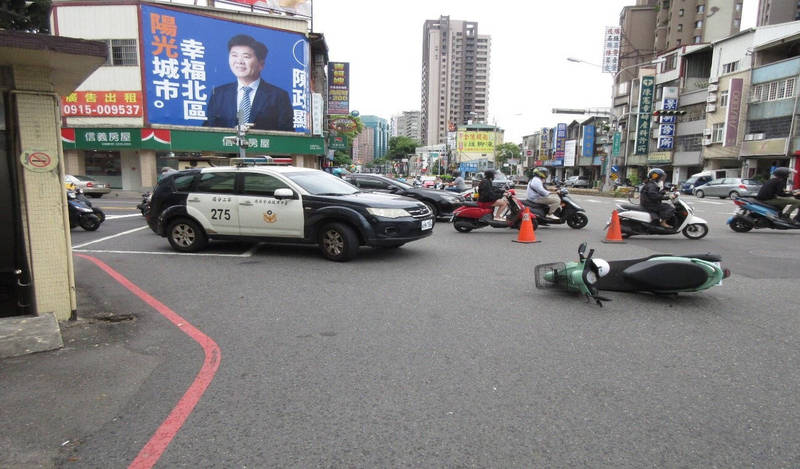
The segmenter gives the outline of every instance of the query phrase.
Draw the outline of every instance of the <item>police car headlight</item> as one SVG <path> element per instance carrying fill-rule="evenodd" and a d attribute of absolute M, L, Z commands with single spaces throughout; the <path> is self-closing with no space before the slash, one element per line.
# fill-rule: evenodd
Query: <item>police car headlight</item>
<path fill-rule="evenodd" d="M 459 198 L 460 197 L 446 195 L 442 197 L 449 203 L 456 203 L 460 201 Z"/>
<path fill-rule="evenodd" d="M 380 208 L 370 208 L 372 207 L 366 209 L 371 215 L 387 218 L 396 218 L 407 217 L 411 216 L 409 212 L 404 209 Z"/>

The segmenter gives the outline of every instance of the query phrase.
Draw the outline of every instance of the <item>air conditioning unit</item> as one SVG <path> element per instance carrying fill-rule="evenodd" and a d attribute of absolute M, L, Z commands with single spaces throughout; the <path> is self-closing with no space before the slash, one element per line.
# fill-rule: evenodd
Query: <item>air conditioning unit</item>
<path fill-rule="evenodd" d="M 702 145 L 707 146 L 712 144 L 712 139 L 710 138 L 704 138 L 702 141 Z"/>
<path fill-rule="evenodd" d="M 709 84 L 708 88 L 708 92 L 714 92 L 718 90 L 718 85 L 716 84 Z"/>
<path fill-rule="evenodd" d="M 764 133 L 750 133 L 752 134 L 747 134 L 744 136 L 744 140 L 747 141 L 762 140 L 766 137 Z"/>
<path fill-rule="evenodd" d="M 703 135 L 706 136 L 711 136 L 712 134 L 712 129 L 707 128 L 703 130 Z"/>
<path fill-rule="evenodd" d="M 716 94 L 712 93 L 710 93 L 707 97 L 707 103 L 716 103 L 717 98 Z"/>
<path fill-rule="evenodd" d="M 715 104 L 711 104 L 709 103 L 706 108 L 706 112 L 715 112 L 716 108 L 716 106 Z"/>
<path fill-rule="evenodd" d="M 718 77 L 714 76 L 715 77 L 709 77 L 709 84 L 714 84 L 718 83 Z"/>

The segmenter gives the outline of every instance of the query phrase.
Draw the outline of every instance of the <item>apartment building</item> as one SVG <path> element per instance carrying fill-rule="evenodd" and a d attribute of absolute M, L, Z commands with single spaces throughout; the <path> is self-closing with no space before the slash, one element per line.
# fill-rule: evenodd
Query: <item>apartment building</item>
<path fill-rule="evenodd" d="M 765 26 L 800 20 L 800 3 L 795 0 L 759 0 L 757 12 L 756 26 Z"/>
<path fill-rule="evenodd" d="M 420 111 L 405 111 L 400 114 L 392 117 L 392 136 L 402 136 L 413 139 L 418 142 L 422 142 L 422 136 L 420 124 Z"/>
<path fill-rule="evenodd" d="M 388 144 L 391 133 L 389 123 L 386 119 L 372 115 L 362 115 L 361 120 L 364 125 L 364 130 L 369 131 L 370 137 L 372 141 L 370 145 L 372 150 L 372 154 L 367 157 L 370 161 L 384 157 L 388 151 Z"/>
<path fill-rule="evenodd" d="M 734 34 L 740 30 L 742 7 L 743 0 L 662 0 L 658 2 L 659 8 L 657 12 L 654 47 L 655 51 L 663 51 L 684 45 L 710 42 Z"/>
<path fill-rule="evenodd" d="M 446 16 L 442 16 L 437 20 L 428 20 L 424 23 L 423 34 L 423 46 L 421 96 L 421 120 L 422 144 L 429 145 L 446 143 L 448 132 L 455 132 L 458 126 L 486 122 L 488 113 L 491 43 L 491 36 L 478 34 L 478 22 L 453 20 Z"/>

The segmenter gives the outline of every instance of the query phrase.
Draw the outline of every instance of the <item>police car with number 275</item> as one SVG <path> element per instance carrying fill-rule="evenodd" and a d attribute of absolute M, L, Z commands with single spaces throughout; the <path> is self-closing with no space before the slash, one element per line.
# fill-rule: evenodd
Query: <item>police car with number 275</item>
<path fill-rule="evenodd" d="M 430 235 L 434 224 L 433 215 L 426 205 L 414 199 L 390 194 L 366 193 L 339 178 L 320 170 L 287 166 L 247 166 L 243 165 L 185 170 L 171 174 L 160 181 L 152 195 L 148 223 L 152 231 L 167 238 L 174 249 L 181 252 L 193 252 L 204 248 L 210 239 L 243 239 L 276 243 L 284 242 L 317 244 L 326 258 L 336 261 L 347 261 L 357 254 L 360 246 L 395 248 Z"/>

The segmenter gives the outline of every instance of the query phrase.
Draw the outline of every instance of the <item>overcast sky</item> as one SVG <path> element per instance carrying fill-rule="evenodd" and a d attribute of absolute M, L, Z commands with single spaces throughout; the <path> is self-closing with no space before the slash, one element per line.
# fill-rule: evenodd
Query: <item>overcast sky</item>
<path fill-rule="evenodd" d="M 357 110 L 363 115 L 376 115 L 387 119 L 400 112 L 420 109 L 422 46 L 423 23 L 449 14 L 451 20 L 477 21 L 479 34 L 489 34 L 492 39 L 488 124 L 495 124 L 504 129 L 506 142 L 521 143 L 521 137 L 543 127 L 550 127 L 559 122 L 568 122 L 581 116 L 552 114 L 551 108 L 609 107 L 612 75 L 602 73 L 599 66 L 568 62 L 566 57 L 574 57 L 596 64 L 601 63 L 604 27 L 618 25 L 622 6 L 635 4 L 635 0 L 575 0 L 500 2 L 481 0 L 370 0 L 317 0 L 313 2 L 314 31 L 325 34 L 330 61 L 350 62 L 350 110 Z M 744 0 L 742 28 L 754 26 L 757 0 Z"/>

